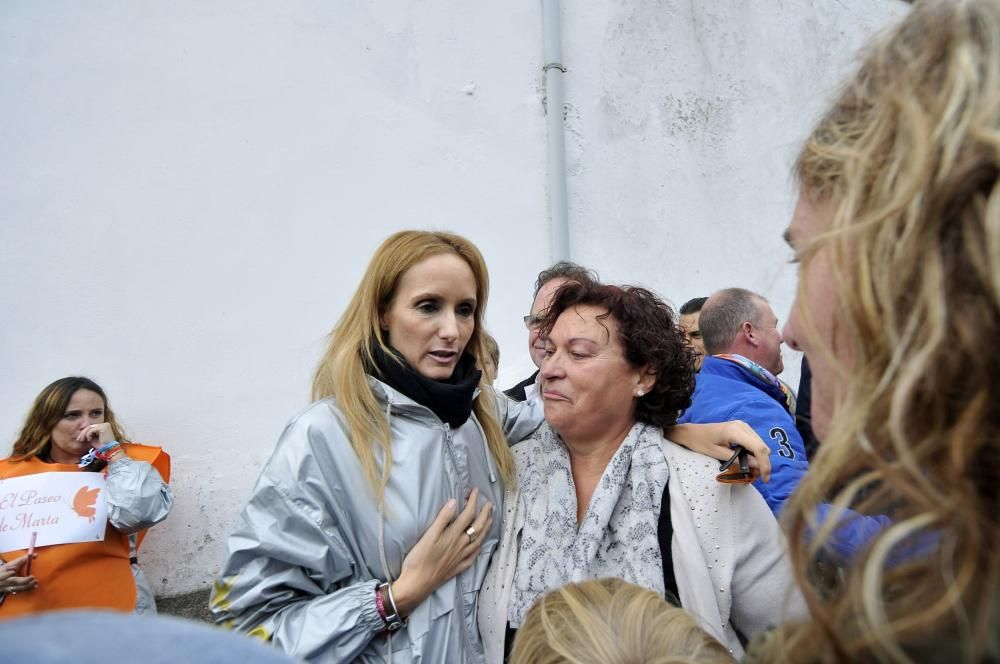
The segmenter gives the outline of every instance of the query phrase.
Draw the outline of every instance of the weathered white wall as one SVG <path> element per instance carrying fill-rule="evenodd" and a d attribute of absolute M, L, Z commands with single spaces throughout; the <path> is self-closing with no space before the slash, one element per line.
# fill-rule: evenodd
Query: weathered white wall
<path fill-rule="evenodd" d="M 534 274 L 549 262 L 541 82 L 540 10 L 537 3 L 360 2 L 225 0 L 214 2 L 19 1 L 0 4 L 0 345 L 0 440 L 12 440 L 34 394 L 56 376 L 83 373 L 103 383 L 133 439 L 164 445 L 174 458 L 175 513 L 147 539 L 144 563 L 159 594 L 175 594 L 207 585 L 222 558 L 224 538 L 285 421 L 307 402 L 310 374 L 327 333 L 350 295 L 373 249 L 389 232 L 408 227 L 448 228 L 472 237 L 484 252 L 494 277 L 489 322 L 503 349 L 501 385 L 513 383 L 528 370 L 519 316 L 527 309 Z M 608 280 L 645 283 L 676 302 L 734 283 L 764 292 L 784 318 L 794 282 L 779 236 L 792 206 L 787 169 L 796 146 L 858 43 L 899 7 L 895 0 L 702 3 L 616 0 L 563 6 L 573 259 L 598 269 Z"/>
<path fill-rule="evenodd" d="M 536 7 L 464 3 L 260 1 L 184 2 L 24 2 L 0 5 L 0 248 L 0 309 L 3 313 L 0 365 L 0 436 L 7 448 L 37 391 L 54 378 L 80 372 L 101 382 L 134 439 L 164 445 L 173 456 L 177 509 L 148 539 L 143 561 L 159 593 L 180 593 L 207 582 L 223 556 L 222 542 L 284 423 L 307 403 L 310 376 L 326 335 L 345 305 L 375 247 L 388 233 L 407 227 L 449 228 L 467 235 L 483 249 L 495 279 L 490 321 L 519 312 L 534 275 L 546 262 L 544 114 L 538 93 L 540 41 Z M 497 328 L 505 347 L 521 349 L 519 320 Z"/>
<path fill-rule="evenodd" d="M 780 320 L 785 320 L 794 294 L 794 268 L 786 263 L 791 256 L 781 238 L 795 200 L 789 169 L 803 140 L 846 73 L 856 64 L 856 51 L 866 38 L 906 8 L 896 0 L 830 0 L 695 2 L 676 0 L 619 1 L 581 9 L 564 2 L 564 59 L 570 70 L 566 77 L 568 142 L 573 256 L 582 263 L 603 265 L 602 276 L 612 280 L 647 285 L 679 306 L 687 300 L 731 285 L 749 288 L 768 296 Z M 799 358 L 789 351 L 783 378 L 797 385 Z"/>

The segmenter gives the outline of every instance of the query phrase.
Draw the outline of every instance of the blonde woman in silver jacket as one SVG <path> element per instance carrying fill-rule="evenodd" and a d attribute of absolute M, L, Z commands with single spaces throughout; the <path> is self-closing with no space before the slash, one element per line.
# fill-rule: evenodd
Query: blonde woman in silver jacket
<path fill-rule="evenodd" d="M 211 608 L 221 623 L 271 642 L 286 653 L 312 662 L 482 662 L 484 655 L 476 622 L 476 600 L 500 534 L 500 520 L 492 518 L 515 471 L 509 444 L 530 435 L 543 420 L 540 406 L 497 398 L 474 365 L 485 356 L 483 322 L 489 278 L 480 252 L 466 239 L 449 233 L 406 231 L 390 236 L 376 252 L 353 299 L 336 327 L 313 380 L 314 403 L 289 422 L 230 538 L 228 557 L 213 590 Z M 692 428 L 689 443 L 711 445 L 704 432 L 721 441 L 734 432 L 737 440 L 766 449 L 761 442 L 725 426 Z"/>
<path fill-rule="evenodd" d="M 540 408 L 496 398 L 474 365 L 484 355 L 482 321 L 488 293 L 488 275 L 480 251 L 466 239 L 449 233 L 406 231 L 391 235 L 376 252 L 350 305 L 332 332 L 329 347 L 316 372 L 313 388 L 314 403 L 288 423 L 229 541 L 229 555 L 213 591 L 212 609 L 221 622 L 269 641 L 287 653 L 314 662 L 479 662 L 483 656 L 475 618 L 476 598 L 500 532 L 492 513 L 502 499 L 504 482 L 513 479 L 513 460 L 506 441 L 522 439 L 541 423 Z"/>

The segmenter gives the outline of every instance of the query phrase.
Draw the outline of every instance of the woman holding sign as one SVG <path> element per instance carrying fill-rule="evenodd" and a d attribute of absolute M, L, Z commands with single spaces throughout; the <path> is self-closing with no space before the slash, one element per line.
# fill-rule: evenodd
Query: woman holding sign
<path fill-rule="evenodd" d="M 51 610 L 89 607 L 133 611 L 137 605 L 137 584 L 131 568 L 135 558 L 130 547 L 130 534 L 141 540 L 141 532 L 166 518 L 172 505 L 172 495 L 161 474 L 169 472 L 169 457 L 158 448 L 126 443 L 101 387 L 85 377 L 66 377 L 52 383 L 38 395 L 9 457 L 0 461 L 0 551 L 5 562 L 0 565 L 0 619 Z M 36 542 L 38 547 L 32 555 L 27 549 Z"/>

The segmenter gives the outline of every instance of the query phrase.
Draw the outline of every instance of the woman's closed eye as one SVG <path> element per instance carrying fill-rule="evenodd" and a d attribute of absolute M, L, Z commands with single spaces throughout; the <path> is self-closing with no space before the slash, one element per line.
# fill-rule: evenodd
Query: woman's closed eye
<path fill-rule="evenodd" d="M 572 359 L 586 359 L 599 354 L 599 348 L 592 343 L 586 340 L 574 339 L 573 342 L 567 345 L 566 350 Z"/>
<path fill-rule="evenodd" d="M 565 352 L 574 359 L 584 359 L 590 357 L 592 354 L 580 350 L 572 349 Z M 557 349 L 554 347 L 547 347 L 544 352 L 544 357 L 550 357 L 555 354 Z"/>

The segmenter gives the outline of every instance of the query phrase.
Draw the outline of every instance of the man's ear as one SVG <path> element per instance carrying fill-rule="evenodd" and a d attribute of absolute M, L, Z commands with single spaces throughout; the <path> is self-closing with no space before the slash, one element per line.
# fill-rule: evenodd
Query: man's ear
<path fill-rule="evenodd" d="M 760 343 L 758 337 L 756 329 L 752 323 L 746 320 L 741 326 L 740 333 L 749 344 L 755 347 L 759 346 Z"/>

